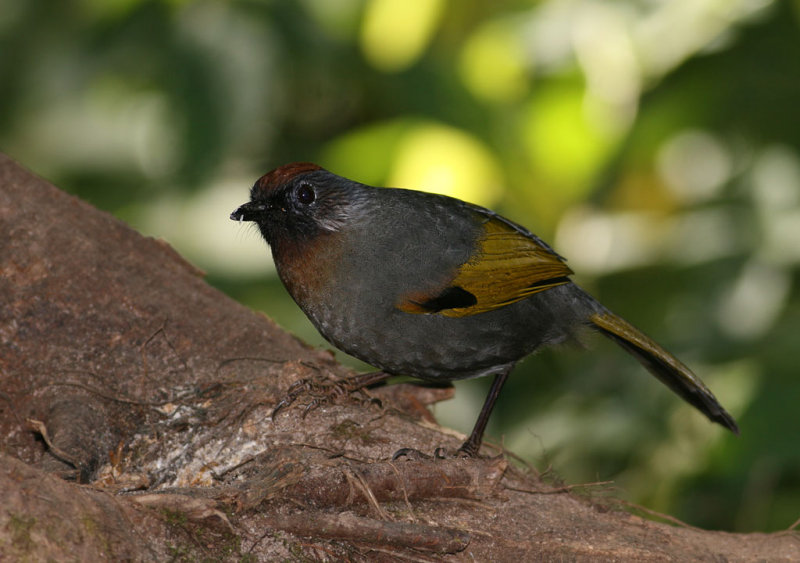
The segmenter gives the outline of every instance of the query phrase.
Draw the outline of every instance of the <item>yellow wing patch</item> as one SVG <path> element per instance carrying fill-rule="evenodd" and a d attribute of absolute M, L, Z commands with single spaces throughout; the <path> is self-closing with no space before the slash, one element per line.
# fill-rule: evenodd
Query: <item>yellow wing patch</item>
<path fill-rule="evenodd" d="M 562 259 L 537 241 L 497 218 L 492 217 L 484 225 L 484 234 L 473 257 L 459 268 L 455 277 L 441 291 L 434 293 L 409 295 L 397 306 L 400 310 L 411 313 L 437 313 L 451 317 L 461 317 L 490 311 L 516 302 L 536 293 L 568 282 L 567 276 L 573 273 Z"/>

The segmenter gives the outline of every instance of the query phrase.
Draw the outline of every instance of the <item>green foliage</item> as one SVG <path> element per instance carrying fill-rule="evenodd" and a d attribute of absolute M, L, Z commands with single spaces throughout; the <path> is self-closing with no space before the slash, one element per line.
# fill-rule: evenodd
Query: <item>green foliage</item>
<path fill-rule="evenodd" d="M 258 175 L 292 160 L 314 160 L 338 173 L 369 183 L 441 191 L 494 207 L 531 228 L 566 256 L 588 290 L 693 366 L 740 422 L 742 437 L 729 436 L 684 405 L 614 346 L 592 341 L 593 351 L 552 350 L 524 362 L 512 376 L 488 430 L 520 454 L 575 481 L 615 480 L 631 500 L 699 525 L 740 531 L 785 529 L 800 516 L 799 377 L 794 355 L 800 323 L 797 275 L 800 262 L 800 94 L 798 10 L 797 2 L 634 1 L 527 2 L 356 0 L 253 1 L 127 0 L 4 0 L 0 15 L 0 148 L 43 176 L 127 220 L 142 232 L 164 237 L 209 274 L 210 281 L 315 344 L 324 344 L 277 283 L 262 243 L 254 233 L 227 220 Z M 487 381 L 459 383 L 458 399 L 436 409 L 443 421 L 467 431 L 475 419 Z"/>

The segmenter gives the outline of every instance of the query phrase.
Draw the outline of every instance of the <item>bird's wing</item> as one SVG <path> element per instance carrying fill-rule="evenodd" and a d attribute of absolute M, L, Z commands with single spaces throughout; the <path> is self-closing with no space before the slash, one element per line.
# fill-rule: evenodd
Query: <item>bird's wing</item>
<path fill-rule="evenodd" d="M 485 212 L 483 216 L 482 230 L 473 255 L 469 260 L 458 267 L 453 278 L 443 286 L 404 295 L 397 304 L 397 308 L 407 313 L 434 313 L 452 317 L 462 317 L 490 311 L 513 303 L 540 291 L 569 282 L 567 277 L 573 273 L 561 257 L 536 237 L 521 227 L 497 215 Z"/>

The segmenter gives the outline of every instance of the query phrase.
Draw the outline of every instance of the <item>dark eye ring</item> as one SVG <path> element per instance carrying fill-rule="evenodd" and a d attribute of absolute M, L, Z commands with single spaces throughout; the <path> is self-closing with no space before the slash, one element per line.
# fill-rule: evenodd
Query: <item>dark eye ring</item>
<path fill-rule="evenodd" d="M 298 187 L 297 192 L 297 199 L 301 204 L 308 205 L 314 202 L 316 198 L 315 192 L 312 186 L 306 183 L 303 183 Z"/>

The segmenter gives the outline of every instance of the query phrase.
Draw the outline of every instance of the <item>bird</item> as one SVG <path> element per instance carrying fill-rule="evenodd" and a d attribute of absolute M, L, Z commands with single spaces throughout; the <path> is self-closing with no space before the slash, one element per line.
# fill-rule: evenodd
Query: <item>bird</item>
<path fill-rule="evenodd" d="M 451 197 L 407 189 L 374 187 L 339 176 L 311 162 L 296 162 L 281 166 L 260 177 L 250 189 L 250 200 L 231 213 L 231 220 L 253 222 L 270 248 L 278 274 L 289 294 L 325 339 L 339 349 L 377 368 L 377 372 L 351 377 L 350 391 L 400 375 L 441 383 L 492 375 L 492 384 L 471 433 L 457 452 L 466 457 L 477 456 L 491 411 L 515 363 L 544 347 L 581 339 L 583 333 L 594 331 L 606 336 L 637 359 L 653 375 L 709 419 L 738 434 L 738 425 L 705 384 L 683 363 L 623 318 L 610 311 L 571 280 L 572 271 L 562 256 L 526 228 L 486 208 Z"/>

